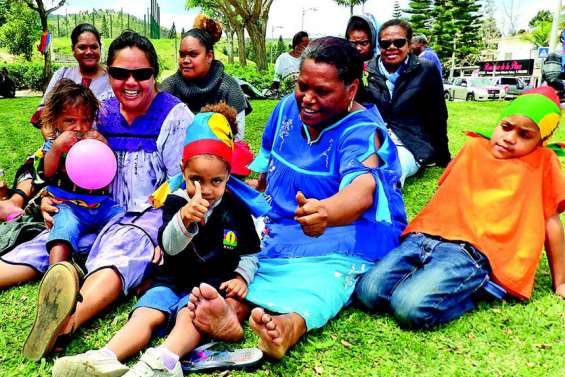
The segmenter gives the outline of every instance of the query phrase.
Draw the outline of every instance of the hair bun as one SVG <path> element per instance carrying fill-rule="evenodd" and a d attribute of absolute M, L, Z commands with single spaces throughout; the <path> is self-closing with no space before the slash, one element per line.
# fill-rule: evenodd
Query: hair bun
<path fill-rule="evenodd" d="M 203 14 L 199 14 L 194 20 L 193 27 L 207 32 L 211 37 L 214 44 L 219 41 L 221 37 L 222 33 L 222 25 L 218 22 L 210 18 Z"/>

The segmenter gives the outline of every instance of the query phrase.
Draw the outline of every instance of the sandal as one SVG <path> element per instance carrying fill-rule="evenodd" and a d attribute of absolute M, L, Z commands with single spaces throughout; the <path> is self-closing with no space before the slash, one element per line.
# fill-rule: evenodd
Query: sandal
<path fill-rule="evenodd" d="M 23 347 L 23 353 L 26 358 L 34 361 L 38 361 L 52 350 L 62 327 L 74 311 L 76 307 L 79 288 L 79 278 L 76 270 L 70 262 L 60 262 L 51 266 L 42 279 L 39 288 L 38 301 L 34 323 L 26 340 Z"/>
<path fill-rule="evenodd" d="M 181 365 L 184 373 L 214 369 L 243 369 L 257 366 L 263 355 L 262 351 L 257 348 L 250 348 L 238 349 L 231 351 L 218 351 L 209 349 L 218 343 L 212 342 L 203 345 L 193 350 L 185 359 L 181 360 Z"/>

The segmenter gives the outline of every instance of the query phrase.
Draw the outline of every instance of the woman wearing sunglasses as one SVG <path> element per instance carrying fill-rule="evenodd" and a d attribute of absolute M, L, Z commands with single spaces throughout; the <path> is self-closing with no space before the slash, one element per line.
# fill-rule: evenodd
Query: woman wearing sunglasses
<path fill-rule="evenodd" d="M 441 77 L 433 64 L 427 61 L 419 61 L 417 56 L 410 53 L 410 41 L 413 35 L 411 25 L 402 20 L 393 19 L 384 23 L 379 30 L 378 37 L 380 55 L 371 60 L 368 66 L 368 87 L 366 91 L 366 100 L 376 104 L 387 125 L 388 130 L 398 149 L 402 170 L 402 184 L 406 177 L 414 175 L 419 169 L 432 164 L 446 166 L 450 159 L 447 134 L 447 109 L 443 95 L 443 86 Z"/>
<path fill-rule="evenodd" d="M 160 210 L 151 207 L 148 198 L 164 181 L 180 172 L 180 159 L 186 128 L 192 121 L 193 115 L 185 104 L 171 94 L 157 91 L 155 80 L 159 72 L 158 59 L 154 48 L 149 40 L 132 31 L 125 31 L 109 47 L 107 63 L 110 81 L 115 97 L 103 102 L 98 117 L 97 129 L 107 140 L 117 157 L 118 167 L 111 189 L 113 199 L 127 211 L 125 215 L 112 219 L 92 243 L 83 238 L 80 244 L 86 255 L 86 276 L 79 293 L 78 274 L 74 266 L 57 264 L 46 272 L 40 287 L 36 324 L 49 323 L 47 327 L 35 326 L 27 339 L 34 339 L 34 344 L 28 344 L 26 356 L 37 360 L 50 351 L 58 339 L 62 341 L 84 323 L 97 315 L 117 299 L 139 285 L 153 259 L 158 230 L 162 222 Z M 34 239 L 17 247 L 0 260 L 0 289 L 35 279 L 47 271 L 49 257 L 45 247 L 47 233 L 44 232 Z M 51 215 L 57 211 L 52 198 L 44 197 L 42 203 L 46 223 L 53 220 Z M 77 297 L 83 298 L 77 304 Z"/>
<path fill-rule="evenodd" d="M 198 113 L 203 106 L 221 102 L 225 102 L 236 109 L 238 129 L 237 138 L 243 139 L 244 133 L 247 104 L 243 93 L 237 81 L 229 75 L 225 73 L 223 64 L 214 58 L 213 46 L 221 38 L 222 30 L 221 24 L 203 15 L 198 15 L 194 22 L 194 28 L 188 31 L 182 40 L 179 48 L 178 71 L 173 75 L 165 79 L 161 84 L 161 89 L 174 95 L 186 103 L 193 113 Z"/>

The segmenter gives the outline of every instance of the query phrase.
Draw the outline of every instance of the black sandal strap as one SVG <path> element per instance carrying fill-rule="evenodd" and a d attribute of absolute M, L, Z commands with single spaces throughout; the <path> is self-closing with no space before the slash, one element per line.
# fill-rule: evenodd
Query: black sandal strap
<path fill-rule="evenodd" d="M 16 188 L 15 188 L 11 190 L 12 196 L 13 194 L 17 194 L 19 195 L 23 198 L 24 202 L 24 206 L 27 204 L 30 198 L 23 190 Z"/>

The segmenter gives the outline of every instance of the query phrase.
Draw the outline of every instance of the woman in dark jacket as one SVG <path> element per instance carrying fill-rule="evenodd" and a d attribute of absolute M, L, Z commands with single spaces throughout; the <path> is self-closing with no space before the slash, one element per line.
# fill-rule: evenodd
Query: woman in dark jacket
<path fill-rule="evenodd" d="M 179 50 L 179 70 L 173 75 L 165 79 L 160 86 L 162 90 L 170 93 L 177 97 L 187 105 L 193 113 L 198 113 L 203 106 L 223 102 L 235 108 L 237 112 L 238 138 L 243 139 L 244 134 L 246 102 L 243 92 L 235 79 L 224 72 L 224 65 L 219 61 L 214 59 L 213 45 L 220 39 L 222 33 L 221 24 L 200 14 L 194 22 L 195 27 L 187 32 L 181 42 Z"/>
<path fill-rule="evenodd" d="M 433 63 L 419 61 L 417 56 L 410 54 L 411 26 L 405 21 L 393 19 L 383 23 L 378 35 L 380 55 L 371 60 L 368 66 L 368 84 L 365 100 L 376 104 L 398 149 L 402 170 L 402 183 L 406 177 L 416 174 L 420 168 L 434 164 L 446 166 L 450 159 L 447 134 L 447 109 L 443 95 L 443 86 L 441 78 Z"/>

